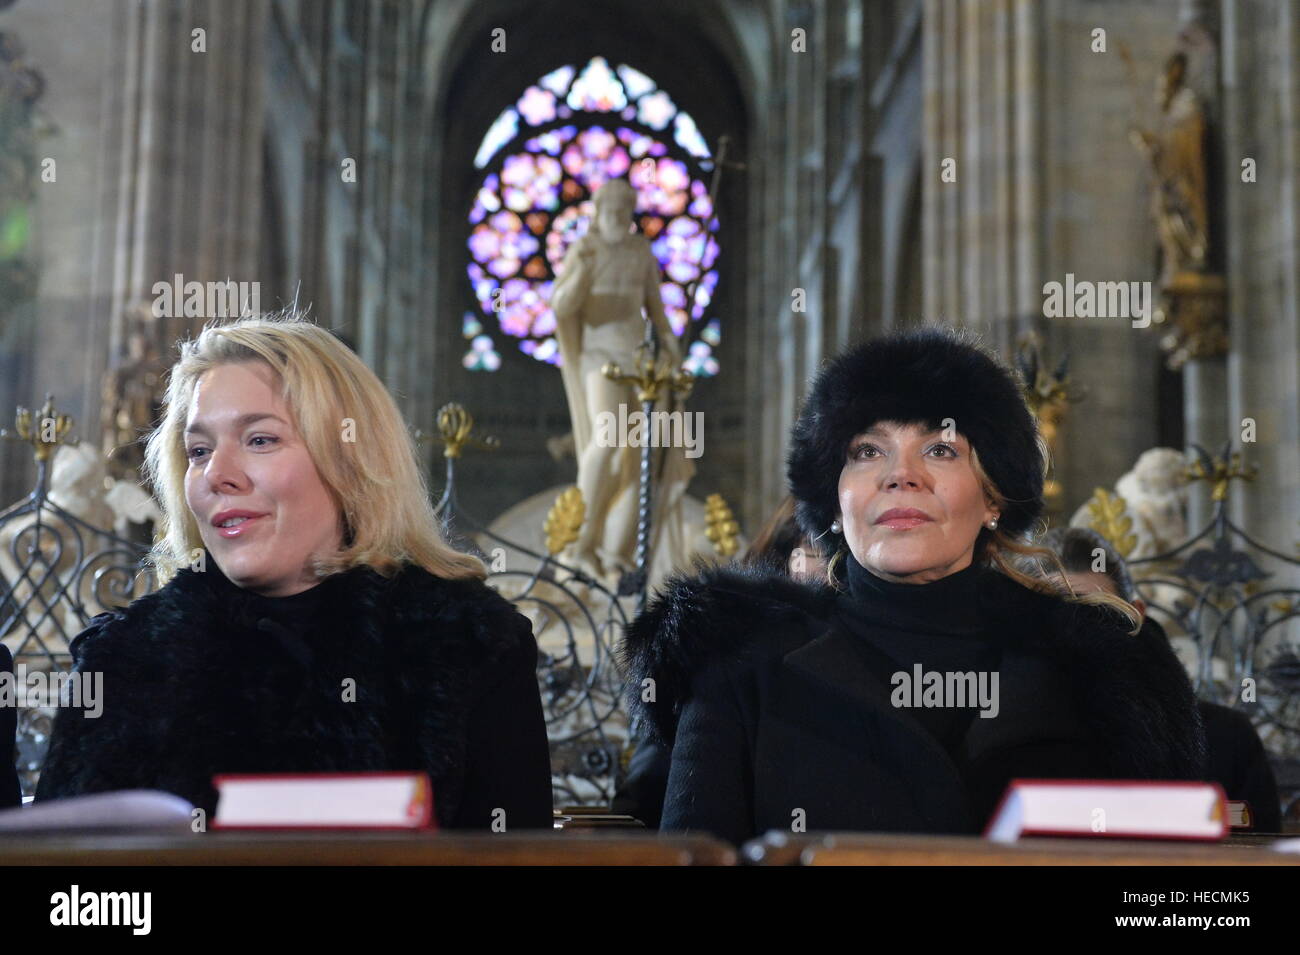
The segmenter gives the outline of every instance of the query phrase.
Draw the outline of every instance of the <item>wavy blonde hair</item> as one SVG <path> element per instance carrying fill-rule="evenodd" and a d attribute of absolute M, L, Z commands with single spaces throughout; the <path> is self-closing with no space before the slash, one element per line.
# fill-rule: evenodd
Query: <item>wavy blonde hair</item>
<path fill-rule="evenodd" d="M 1030 590 L 1077 603 L 1107 606 L 1127 619 L 1131 626 L 1129 635 L 1135 635 L 1141 627 L 1142 615 L 1131 603 L 1117 596 L 1102 592 L 1079 595 L 1069 585 L 1065 570 L 1057 554 L 1049 548 L 1033 544 L 1029 536 L 1012 535 L 1001 529 L 991 530 L 983 526 L 976 540 L 973 560 L 998 571 Z M 983 468 L 975 448 L 970 445 L 972 467 L 987 501 L 1001 513 L 1009 503 Z M 843 585 L 836 575 L 836 568 L 847 552 L 847 545 L 842 543 L 827 566 L 827 579 L 832 587 L 842 591 Z M 1042 473 L 1046 475 L 1050 465 L 1050 449 L 1040 433 L 1036 437 Z M 1050 561 L 1060 573 L 1061 585 L 1054 584 L 1042 567 L 1043 559 Z M 1022 568 L 1036 564 L 1041 573 L 1030 573 Z"/>
<path fill-rule="evenodd" d="M 342 549 L 310 561 L 318 578 L 366 564 L 385 577 L 393 577 L 405 563 L 416 564 L 434 575 L 448 579 L 485 578 L 486 568 L 476 556 L 458 551 L 446 541 L 429 496 L 411 436 L 391 395 L 370 368 L 334 334 L 290 310 L 206 325 L 196 339 L 181 343 L 180 358 L 170 371 L 160 424 L 147 438 L 143 471 L 163 514 L 148 558 L 162 587 L 205 546 L 185 496 L 185 477 L 189 466 L 183 431 L 195 386 L 202 375 L 218 365 L 262 362 L 274 371 L 297 430 L 341 516 L 344 530 Z M 361 440 L 341 441 L 341 431 L 351 421 Z"/>

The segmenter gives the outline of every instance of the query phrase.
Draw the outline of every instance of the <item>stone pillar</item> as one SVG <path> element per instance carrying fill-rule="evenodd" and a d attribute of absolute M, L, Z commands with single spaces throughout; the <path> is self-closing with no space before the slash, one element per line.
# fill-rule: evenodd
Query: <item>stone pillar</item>
<path fill-rule="evenodd" d="M 994 0 L 970 5 L 953 0 L 926 0 L 923 31 L 924 109 L 924 149 L 922 164 L 925 320 L 979 328 L 990 347 L 1008 354 L 1026 315 L 1041 308 L 1038 146 L 1040 82 L 1037 43 L 1041 20 L 1039 5 L 1025 0 Z M 944 182 L 941 176 L 944 160 L 955 160 L 956 182 Z"/>
<path fill-rule="evenodd" d="M 155 0 L 130 7 L 128 35 L 138 39 L 137 55 L 126 58 L 124 84 L 139 94 L 123 99 L 123 141 L 118 193 L 124 199 L 116 224 L 103 224 L 111 236 L 116 262 L 110 321 L 108 374 L 126 359 L 133 336 L 144 336 L 163 370 L 175 359 L 175 340 L 196 334 L 212 316 L 150 318 L 154 284 L 182 274 L 184 281 L 256 281 L 261 220 L 264 34 L 268 0 L 241 0 L 235 3 L 192 0 L 176 3 Z M 203 51 L 197 50 L 194 30 L 202 30 Z"/>
<path fill-rule="evenodd" d="M 1251 535 L 1284 553 L 1294 554 L 1300 538 L 1300 301 L 1300 112 L 1300 19 L 1293 3 L 1260 4 L 1242 0 L 1224 0 L 1221 7 L 1224 125 L 1224 152 L 1230 352 L 1226 365 L 1225 426 L 1239 443 L 1243 418 L 1256 422 L 1257 441 L 1243 446 L 1245 459 L 1259 467 L 1257 480 L 1233 488 L 1233 515 Z M 1243 182 L 1242 161 L 1255 160 L 1255 182 Z"/>

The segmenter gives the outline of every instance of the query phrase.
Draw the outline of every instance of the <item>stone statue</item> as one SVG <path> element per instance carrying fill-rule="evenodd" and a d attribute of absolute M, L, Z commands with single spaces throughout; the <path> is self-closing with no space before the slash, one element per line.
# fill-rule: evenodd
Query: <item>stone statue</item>
<path fill-rule="evenodd" d="M 618 363 L 626 372 L 635 369 L 649 316 L 658 344 L 659 356 L 676 370 L 682 362 L 681 346 L 668 321 L 661 299 L 659 267 L 646 238 L 633 230 L 636 193 L 626 180 L 612 180 L 599 189 L 594 198 L 596 217 L 588 231 L 569 248 L 549 302 L 556 317 L 562 376 L 571 414 L 578 480 L 587 512 L 578 539 L 566 549 L 562 557 L 611 587 L 634 563 L 638 512 L 640 446 L 604 447 L 613 442 L 596 440 L 609 430 L 597 427 L 606 413 L 623 422 L 642 406 L 633 387 L 610 380 L 602 371 L 607 363 Z M 681 503 L 694 467 L 681 448 L 656 448 L 652 456 L 653 492 L 649 577 L 652 584 L 687 557 Z M 656 405 L 655 411 L 680 410 L 680 402 L 669 394 Z"/>
<path fill-rule="evenodd" d="M 1155 131 L 1135 126 L 1130 131 L 1131 140 L 1149 162 L 1155 181 L 1152 197 L 1152 214 L 1158 229 L 1162 251 L 1161 284 L 1168 287 L 1180 273 L 1205 271 L 1208 250 L 1207 178 L 1206 165 L 1206 127 L 1204 111 L 1194 91 L 1186 84 L 1187 56 L 1179 51 L 1170 57 L 1157 83 L 1156 100 L 1162 114 Z"/>
<path fill-rule="evenodd" d="M 1124 500 L 1126 514 L 1132 519 L 1131 534 L 1135 539 L 1134 547 L 1124 558 L 1129 562 L 1166 553 L 1185 543 L 1189 538 L 1187 513 L 1189 493 L 1185 456 L 1175 449 L 1157 447 L 1144 451 L 1129 471 L 1116 482 L 1114 493 Z M 1128 564 L 1134 582 L 1146 581 L 1140 593 L 1147 603 L 1148 611 L 1165 629 L 1177 654 L 1192 678 L 1197 678 L 1199 653 L 1195 640 L 1183 633 L 1183 624 L 1167 610 L 1186 600 L 1187 592 L 1177 585 L 1162 582 L 1169 573 L 1169 566 L 1158 564 Z M 1091 513 L 1086 502 L 1073 515 L 1070 526 L 1091 527 Z"/>
<path fill-rule="evenodd" d="M 1183 454 L 1172 448 L 1151 448 L 1141 454 L 1132 469 L 1124 474 L 1115 484 L 1115 493 L 1124 499 L 1128 515 L 1133 519 L 1132 533 L 1136 539 L 1135 547 L 1126 557 L 1130 560 L 1151 557 L 1171 550 L 1188 540 L 1187 514 L 1188 498 L 1188 482 L 1185 475 L 1186 463 Z M 1086 503 L 1075 514 L 1070 522 L 1072 526 L 1090 526 L 1090 516 Z"/>

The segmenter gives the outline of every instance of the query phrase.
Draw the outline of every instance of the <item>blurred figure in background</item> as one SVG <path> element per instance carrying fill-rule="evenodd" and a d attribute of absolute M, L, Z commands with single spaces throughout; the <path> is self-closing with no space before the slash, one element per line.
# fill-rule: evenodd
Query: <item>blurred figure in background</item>
<path fill-rule="evenodd" d="M 805 537 L 795 518 L 795 499 L 788 494 L 755 538 L 744 558 L 745 565 L 757 568 L 763 566 L 786 573 L 793 578 L 813 582 L 824 581 L 826 574 L 826 562 L 814 544 Z"/>

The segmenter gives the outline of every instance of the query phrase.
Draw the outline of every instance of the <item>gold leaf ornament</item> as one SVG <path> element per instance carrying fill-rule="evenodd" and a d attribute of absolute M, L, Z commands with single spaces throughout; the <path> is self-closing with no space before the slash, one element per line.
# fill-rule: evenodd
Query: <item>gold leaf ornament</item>
<path fill-rule="evenodd" d="M 716 553 L 721 557 L 728 558 L 735 554 L 739 546 L 737 539 L 739 532 L 739 525 L 728 505 L 720 494 L 715 493 L 707 496 L 705 503 L 706 529 L 706 537 L 713 545 Z"/>
<path fill-rule="evenodd" d="M 1136 546 L 1137 538 L 1131 532 L 1133 522 L 1127 511 L 1127 504 L 1123 497 L 1111 494 L 1103 488 L 1097 487 L 1088 502 L 1088 508 L 1091 516 L 1090 526 L 1109 542 L 1123 558 L 1127 558 Z"/>
<path fill-rule="evenodd" d="M 554 556 L 577 539 L 585 517 L 585 502 L 580 489 L 573 485 L 561 493 L 548 513 L 544 525 L 548 553 Z"/>

